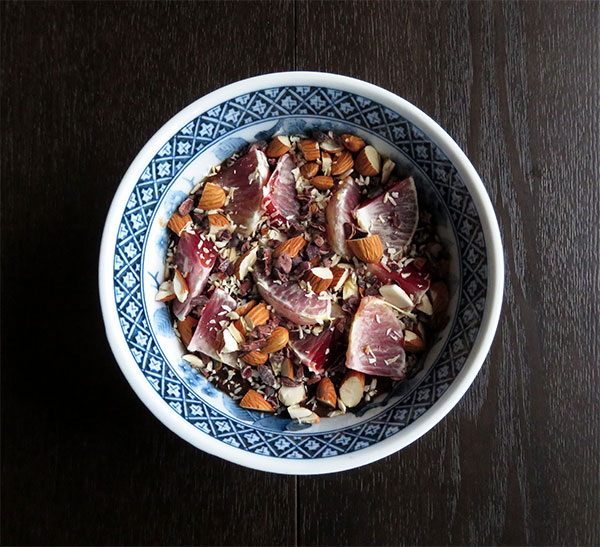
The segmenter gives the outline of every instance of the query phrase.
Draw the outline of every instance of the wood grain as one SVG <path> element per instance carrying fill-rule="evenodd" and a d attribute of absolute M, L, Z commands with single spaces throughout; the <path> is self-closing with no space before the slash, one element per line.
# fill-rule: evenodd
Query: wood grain
<path fill-rule="evenodd" d="M 596 545 L 600 543 L 599 409 L 600 170 L 598 126 L 600 119 L 600 4 L 591 2 L 354 2 L 298 0 L 293 2 L 99 3 L 0 3 L 2 330 L 2 476 L 1 543 L 27 545 L 146 544 L 257 545 Z M 507 283 L 502 320 L 491 354 L 471 389 L 451 414 L 429 434 L 401 452 L 366 468 L 322 477 L 282 477 L 247 470 L 199 452 L 169 432 L 154 419 L 124 381 L 105 340 L 97 296 L 96 270 L 101 230 L 110 201 L 124 171 L 148 138 L 178 110 L 211 90 L 250 75 L 293 69 L 334 71 L 371 81 L 402 95 L 436 119 L 466 151 L 484 181 L 497 211 L 505 245 Z"/>
<path fill-rule="evenodd" d="M 368 468 L 334 476 L 299 479 L 299 543 L 313 545 L 343 544 L 362 545 L 597 544 L 599 540 L 598 424 L 598 342 L 599 170 L 597 125 L 599 120 L 598 49 L 599 5 L 590 3 L 510 3 L 300 2 L 297 14 L 298 68 L 338 72 L 368 79 L 407 98 L 440 122 L 464 149 L 482 176 L 497 210 L 505 245 L 507 284 L 503 317 L 491 355 L 475 383 L 456 409 L 431 433 L 398 454 Z"/>

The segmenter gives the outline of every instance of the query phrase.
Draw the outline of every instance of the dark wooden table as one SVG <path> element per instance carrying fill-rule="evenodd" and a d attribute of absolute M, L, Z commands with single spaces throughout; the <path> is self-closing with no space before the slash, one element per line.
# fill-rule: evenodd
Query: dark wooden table
<path fill-rule="evenodd" d="M 426 545 L 465 544 L 599 545 L 600 541 L 600 365 L 599 360 L 600 152 L 600 2 L 324 2 L 299 0 L 274 2 L 116 3 L 1 3 L 2 273 L 2 544 Z M 363 469 L 315 478 L 278 476 L 247 470 L 198 451 L 164 428 L 136 397 L 119 370 L 106 342 L 97 295 L 97 257 L 105 214 L 122 175 L 143 144 L 167 119 L 193 100 L 222 85 L 256 74 L 293 69 L 330 71 L 366 79 L 402 95 L 439 121 L 465 150 L 483 178 L 497 211 L 505 245 L 507 280 L 503 314 L 492 352 L 471 389 L 452 413 L 430 433 L 401 452 Z"/>

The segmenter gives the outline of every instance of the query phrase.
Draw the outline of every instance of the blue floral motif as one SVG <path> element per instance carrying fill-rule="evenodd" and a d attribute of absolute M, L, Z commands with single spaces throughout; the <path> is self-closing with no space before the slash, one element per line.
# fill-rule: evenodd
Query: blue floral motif
<path fill-rule="evenodd" d="M 333 457 L 363 449 L 398 434 L 425 412 L 442 396 L 463 367 L 480 327 L 487 293 L 487 254 L 480 221 L 471 197 L 455 168 L 442 151 L 426 135 L 398 113 L 371 100 L 340 90 L 305 86 L 263 89 L 228 100 L 189 122 L 164 144 L 142 173 L 126 203 L 116 239 L 113 264 L 115 301 L 121 330 L 133 358 L 150 384 L 172 409 L 201 431 L 224 443 L 252 453 L 278 458 L 305 459 Z M 164 305 L 150 316 L 142 297 L 143 250 L 148 238 L 150 222 L 163 198 L 167 212 L 172 212 L 187 194 L 169 189 L 186 164 L 217 140 L 221 143 L 218 155 L 228 155 L 247 143 L 235 133 L 250 124 L 269 122 L 273 124 L 255 136 L 257 140 L 267 140 L 277 131 L 299 133 L 318 127 L 347 132 L 355 131 L 375 135 L 406 156 L 410 170 L 420 174 L 423 190 L 435 196 L 448 213 L 452 229 L 456 232 L 460 264 L 458 310 L 441 355 L 412 390 L 371 407 L 370 419 L 336 429 L 314 433 L 309 424 L 294 424 L 290 420 L 242 409 L 187 365 L 167 363 L 159 346 L 161 338 L 172 332 L 169 318 Z M 222 400 L 225 411 L 214 403 Z"/>

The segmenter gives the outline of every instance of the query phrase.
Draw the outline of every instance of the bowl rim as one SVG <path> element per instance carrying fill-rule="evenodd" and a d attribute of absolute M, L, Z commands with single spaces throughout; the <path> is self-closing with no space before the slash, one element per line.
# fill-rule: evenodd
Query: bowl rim
<path fill-rule="evenodd" d="M 376 85 L 359 79 L 331 73 L 308 71 L 289 71 L 261 75 L 241 80 L 220 88 L 196 100 L 167 121 L 149 140 L 139 152 L 124 175 L 114 195 L 106 220 L 102 236 L 99 261 L 99 288 L 101 308 L 107 337 L 114 356 L 125 377 L 137 395 L 158 420 L 179 436 L 194 446 L 206 452 L 243 466 L 264 471 L 300 475 L 321 474 L 347 470 L 368 464 L 397 452 L 425 434 L 441 421 L 459 401 L 472 383 L 481 368 L 490 349 L 497 327 L 501 310 L 504 286 L 504 261 L 500 230 L 491 201 L 481 179 L 464 152 L 440 125 L 413 104 L 395 94 Z M 172 135 L 203 112 L 233 97 L 262 89 L 283 86 L 308 86 L 331 87 L 366 97 L 394 110 L 421 129 L 445 154 L 456 169 L 472 198 L 480 219 L 485 241 L 488 264 L 487 297 L 481 323 L 477 337 L 462 369 L 442 396 L 426 412 L 396 435 L 356 452 L 326 458 L 303 460 L 270 457 L 248 452 L 223 443 L 199 430 L 171 409 L 165 400 L 153 389 L 132 357 L 118 323 L 116 303 L 112 297 L 114 289 L 112 265 L 117 231 L 124 207 L 133 187 L 150 161 Z"/>

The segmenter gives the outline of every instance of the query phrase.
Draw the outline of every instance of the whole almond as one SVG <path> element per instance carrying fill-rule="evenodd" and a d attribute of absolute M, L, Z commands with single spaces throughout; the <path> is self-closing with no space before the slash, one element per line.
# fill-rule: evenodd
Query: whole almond
<path fill-rule="evenodd" d="M 260 303 L 251 309 L 244 317 L 244 321 L 246 324 L 247 330 L 251 330 L 268 322 L 270 317 L 270 312 L 266 307 L 265 303 Z"/>
<path fill-rule="evenodd" d="M 291 142 L 287 136 L 277 136 L 272 139 L 267 148 L 265 153 L 269 157 L 279 157 L 286 153 L 291 147 Z"/>
<path fill-rule="evenodd" d="M 261 352 L 268 354 L 276 352 L 284 348 L 288 344 L 289 340 L 289 334 L 288 330 L 284 327 L 276 327 L 268 338 L 267 343 L 262 349 L 261 347 Z"/>
<path fill-rule="evenodd" d="M 260 351 L 254 350 L 241 357 L 242 361 L 252 366 L 256 366 L 264 364 L 267 361 L 268 355 Z"/>
<path fill-rule="evenodd" d="M 318 164 L 314 162 L 307 162 L 309 163 L 305 163 L 300 169 L 300 172 L 305 178 L 310 179 L 315 176 L 318 172 L 319 168 Z"/>
<path fill-rule="evenodd" d="M 244 396 L 239 403 L 240 407 L 248 409 L 261 411 L 266 412 L 273 412 L 274 410 L 273 406 L 262 397 L 257 391 L 250 389 Z"/>
<path fill-rule="evenodd" d="M 330 378 L 324 376 L 319 383 L 316 394 L 317 400 L 335 409 L 337 405 L 337 396 L 334 385 Z"/>
<path fill-rule="evenodd" d="M 319 145 L 316 141 L 308 139 L 299 142 L 299 146 L 306 160 L 310 162 L 319 159 L 320 155 Z"/>
<path fill-rule="evenodd" d="M 376 234 L 361 239 L 347 240 L 347 244 L 350 249 L 358 259 L 366 263 L 376 263 L 380 261 L 383 255 L 383 246 L 380 237 Z"/>
<path fill-rule="evenodd" d="M 332 177 L 328 176 L 316 176 L 310 180 L 311 184 L 315 187 L 320 190 L 327 190 L 333 187 L 334 183 Z"/>
<path fill-rule="evenodd" d="M 354 164 L 354 160 L 351 153 L 347 150 L 343 150 L 339 155 L 334 158 L 332 163 L 331 174 L 334 176 L 344 174 L 353 168 Z"/>
<path fill-rule="evenodd" d="M 192 224 L 192 219 L 190 215 L 186 215 L 182 216 L 178 212 L 174 212 L 169 220 L 167 225 L 176 235 L 180 236 L 187 226 Z"/>
<path fill-rule="evenodd" d="M 226 198 L 225 191 L 218 185 L 208 182 L 204 187 L 202 195 L 198 204 L 198 208 L 205 210 L 212 210 L 221 208 L 225 204 Z"/>
<path fill-rule="evenodd" d="M 357 156 L 355 167 L 360 174 L 364 176 L 373 176 L 378 174 L 381 169 L 381 159 L 379 154 L 374 147 L 369 145 L 362 149 Z"/>
<path fill-rule="evenodd" d="M 208 214 L 209 225 L 212 226 L 222 227 L 230 225 L 229 221 L 226 217 L 218 213 Z"/>
<path fill-rule="evenodd" d="M 342 134 L 342 141 L 345 147 L 352 152 L 356 153 L 366 146 L 364 140 L 359 137 L 353 135 L 347 134 Z"/>
<path fill-rule="evenodd" d="M 353 370 L 349 370 L 341 384 L 339 390 L 340 399 L 344 403 L 345 407 L 351 408 L 356 406 L 362 400 L 365 382 L 365 378 L 363 373 Z"/>
<path fill-rule="evenodd" d="M 275 248 L 273 255 L 275 259 L 276 258 L 283 254 L 287 254 L 291 258 L 295 258 L 302 249 L 306 244 L 306 241 L 302 235 L 297 236 L 287 240 Z"/>

